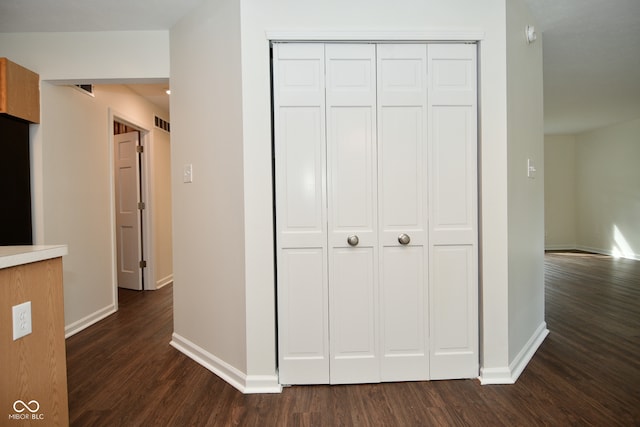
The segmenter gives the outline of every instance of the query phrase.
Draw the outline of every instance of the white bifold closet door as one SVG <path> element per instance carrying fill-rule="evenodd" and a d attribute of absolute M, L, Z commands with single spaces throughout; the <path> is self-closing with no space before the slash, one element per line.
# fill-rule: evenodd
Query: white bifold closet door
<path fill-rule="evenodd" d="M 274 107 L 279 366 L 281 384 L 354 383 L 475 377 L 478 373 L 477 334 L 477 248 L 475 155 L 475 46 L 471 45 L 274 43 Z M 447 73 L 435 81 L 432 72 Z M 471 89 L 466 98 L 458 92 Z M 429 221 L 437 213 L 440 222 Z M 432 120 L 442 120 L 438 127 Z"/>

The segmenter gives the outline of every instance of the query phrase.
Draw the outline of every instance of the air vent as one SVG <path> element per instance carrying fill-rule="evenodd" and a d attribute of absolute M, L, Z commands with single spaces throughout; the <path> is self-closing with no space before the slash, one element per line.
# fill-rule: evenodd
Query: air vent
<path fill-rule="evenodd" d="M 79 84 L 74 86 L 78 88 L 82 91 L 88 94 L 93 95 L 93 85 L 91 84 Z"/>
<path fill-rule="evenodd" d="M 77 84 L 68 86 L 79 91 L 86 95 L 93 97 L 95 97 L 95 95 L 93 92 L 94 88 L 92 84 Z"/>
<path fill-rule="evenodd" d="M 155 126 L 156 127 L 163 130 L 167 132 L 170 132 L 170 123 L 167 121 L 157 116 L 154 116 L 154 120 Z"/>

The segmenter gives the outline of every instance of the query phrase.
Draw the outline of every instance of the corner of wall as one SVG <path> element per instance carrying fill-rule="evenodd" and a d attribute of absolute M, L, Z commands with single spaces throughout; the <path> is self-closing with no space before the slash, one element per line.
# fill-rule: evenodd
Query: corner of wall
<path fill-rule="evenodd" d="M 247 375 L 224 361 L 215 356 L 189 340 L 176 333 L 173 333 L 170 345 L 215 374 L 241 392 L 245 394 L 268 393 L 280 393 L 283 387 L 279 384 L 277 375 Z"/>
<path fill-rule="evenodd" d="M 549 333 L 549 331 L 546 326 L 546 322 L 542 322 L 534 333 L 509 365 L 508 367 L 488 368 L 481 368 L 479 379 L 482 385 L 499 384 L 514 384 L 517 380 L 528 364 L 533 357 L 535 353 Z"/>

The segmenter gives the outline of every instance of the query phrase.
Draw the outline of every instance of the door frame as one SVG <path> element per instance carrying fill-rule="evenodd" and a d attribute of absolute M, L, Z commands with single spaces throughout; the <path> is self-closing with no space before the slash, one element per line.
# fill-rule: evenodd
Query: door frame
<path fill-rule="evenodd" d="M 116 194 L 114 166 L 115 168 L 113 122 L 117 121 L 131 127 L 140 132 L 140 144 L 144 150 L 144 154 L 141 158 L 140 183 L 141 200 L 146 204 L 141 214 L 142 222 L 141 230 L 142 234 L 141 242 L 143 249 L 143 257 L 147 262 L 144 274 L 143 290 L 156 290 L 156 284 L 153 261 L 154 260 L 153 245 L 154 241 L 153 228 L 152 198 L 154 186 L 151 170 L 152 164 L 150 160 L 152 148 L 151 139 L 152 130 L 147 128 L 135 119 L 110 107 L 108 107 L 108 131 L 110 164 L 111 222 L 112 250 L 113 291 L 116 311 L 118 307 L 117 258 L 117 249 L 115 211 Z"/>
<path fill-rule="evenodd" d="M 267 31 L 266 35 L 268 39 L 271 62 L 271 92 L 270 96 L 271 108 L 271 124 L 272 184 L 273 198 L 272 204 L 274 219 L 274 279 L 275 305 L 276 368 L 279 368 L 279 359 L 278 296 L 278 267 L 277 263 L 278 251 L 278 232 L 275 218 L 277 214 L 276 199 L 276 165 L 274 123 L 274 83 L 273 68 L 274 60 L 272 51 L 274 43 L 332 43 L 336 44 L 345 43 L 374 43 L 378 44 L 395 43 L 409 44 L 414 43 L 443 43 L 474 44 L 476 50 L 475 65 L 476 87 L 476 107 L 475 111 L 477 119 L 476 128 L 476 181 L 475 185 L 476 195 L 476 252 L 475 256 L 476 298 L 477 339 L 476 346 L 478 376 L 482 376 L 483 339 L 483 315 L 482 306 L 483 292 L 481 271 L 482 267 L 482 223 L 481 218 L 482 208 L 481 151 L 482 141 L 480 116 L 481 112 L 481 88 L 480 57 L 481 43 L 484 39 L 484 31 L 445 31 L 431 32 L 369 32 Z M 282 384 L 279 373 L 278 382 Z"/>

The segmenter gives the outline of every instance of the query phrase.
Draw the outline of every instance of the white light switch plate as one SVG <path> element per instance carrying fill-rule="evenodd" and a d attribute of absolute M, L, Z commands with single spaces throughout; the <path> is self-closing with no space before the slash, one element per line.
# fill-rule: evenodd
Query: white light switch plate
<path fill-rule="evenodd" d="M 13 315 L 13 340 L 16 340 L 32 333 L 31 304 L 31 300 L 26 302 L 12 307 Z"/>
<path fill-rule="evenodd" d="M 185 164 L 183 170 L 183 182 L 186 183 L 192 183 L 193 181 L 193 169 L 192 164 Z"/>
<path fill-rule="evenodd" d="M 533 180 L 536 176 L 536 172 L 537 172 L 534 162 L 530 159 L 527 159 L 527 174 L 528 178 L 532 178 Z"/>

